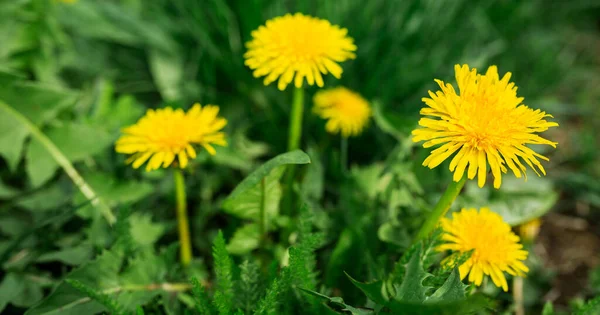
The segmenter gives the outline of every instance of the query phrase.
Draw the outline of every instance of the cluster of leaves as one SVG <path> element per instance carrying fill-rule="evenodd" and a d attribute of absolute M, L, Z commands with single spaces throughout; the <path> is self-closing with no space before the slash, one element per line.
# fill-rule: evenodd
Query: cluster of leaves
<path fill-rule="evenodd" d="M 441 232 L 437 230 L 431 237 L 410 247 L 396 265 L 393 271 L 384 279 L 363 283 L 347 275 L 351 282 L 367 296 L 369 307 L 355 307 L 348 305 L 339 297 L 330 297 L 314 291 L 309 290 L 305 291 L 324 300 L 331 308 L 340 312 L 349 312 L 356 315 L 377 314 L 468 314 L 483 310 L 490 307 L 490 301 L 480 294 L 471 294 L 468 286 L 462 283 L 456 266 L 468 258 L 470 254 L 457 257 L 452 264 L 444 264 L 434 270 L 434 274 L 426 271 L 434 266 L 432 257 L 435 256 L 435 247 L 439 245 Z"/>
<path fill-rule="evenodd" d="M 297 244 L 289 248 L 289 264 L 282 269 L 279 275 L 272 275 L 265 278 L 260 271 L 259 263 L 252 260 L 246 260 L 238 267 L 234 266 L 232 259 L 228 253 L 222 233 L 220 231 L 214 242 L 213 249 L 215 276 L 214 294 L 211 299 L 206 290 L 195 277 L 192 280 L 194 296 L 196 300 L 196 309 L 201 314 L 269 314 L 292 313 L 295 308 L 300 307 L 313 313 L 319 312 L 318 304 L 314 303 L 307 305 L 301 300 L 296 288 L 315 289 L 317 285 L 316 262 L 314 251 L 322 244 L 322 235 L 311 232 L 312 226 L 312 218 L 306 207 L 299 223 L 299 240 Z"/>

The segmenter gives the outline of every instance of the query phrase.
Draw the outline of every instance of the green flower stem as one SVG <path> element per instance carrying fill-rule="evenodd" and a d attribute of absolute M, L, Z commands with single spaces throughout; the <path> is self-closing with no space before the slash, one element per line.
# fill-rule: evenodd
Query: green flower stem
<path fill-rule="evenodd" d="M 176 168 L 174 172 L 174 177 L 176 194 L 177 216 L 179 236 L 180 246 L 180 260 L 183 266 L 188 266 L 192 259 L 192 252 L 190 234 L 187 212 L 186 194 L 184 178 L 181 169 Z"/>
<path fill-rule="evenodd" d="M 340 149 L 341 155 L 340 159 L 341 163 L 341 170 L 343 174 L 347 173 L 348 164 L 348 138 L 343 136 L 341 136 L 341 145 Z"/>
<path fill-rule="evenodd" d="M 466 176 L 462 176 L 464 177 L 458 182 L 451 182 L 431 213 L 424 223 L 414 239 L 413 243 L 415 243 L 426 237 L 434 230 L 438 223 L 441 218 L 445 215 L 452 204 L 462 189 L 466 181 Z"/>
<path fill-rule="evenodd" d="M 288 151 L 299 149 L 302 132 L 302 125 L 304 106 L 304 90 L 301 88 L 295 88 L 293 94 L 292 111 L 291 111 L 289 131 L 288 138 Z"/>
<path fill-rule="evenodd" d="M 288 139 L 288 152 L 299 149 L 301 140 L 302 130 L 302 125 L 304 106 L 304 90 L 301 88 L 295 88 L 293 94 L 292 108 L 290 117 L 290 121 Z M 295 169 L 294 165 L 289 165 L 286 176 L 286 185 L 284 201 L 284 208 L 291 214 L 294 203 L 293 190 L 293 185 L 295 174 Z"/>
<path fill-rule="evenodd" d="M 27 118 L 7 104 L 0 102 L 0 107 L 10 114 L 28 128 L 31 135 L 34 138 L 41 144 L 62 168 L 81 192 L 102 215 L 103 215 L 110 225 L 114 224 L 116 222 L 116 218 L 109 207 L 103 200 L 99 198 L 95 192 L 76 170 L 70 161 L 50 139 L 35 125 Z"/>

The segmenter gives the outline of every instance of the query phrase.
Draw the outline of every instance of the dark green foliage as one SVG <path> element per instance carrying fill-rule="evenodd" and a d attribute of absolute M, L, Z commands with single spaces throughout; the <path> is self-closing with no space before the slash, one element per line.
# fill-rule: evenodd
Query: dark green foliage
<path fill-rule="evenodd" d="M 600 313 L 600 296 L 596 296 L 596 297 L 586 302 L 583 306 L 578 309 L 576 314 L 579 315 L 587 315 L 598 314 L 599 311 Z"/>
<path fill-rule="evenodd" d="M 418 249 L 412 256 L 405 269 L 406 270 L 405 275 L 400 285 L 396 287 L 395 299 L 403 302 L 414 303 L 424 302 L 426 298 L 426 293 L 432 288 L 423 286 L 423 281 L 431 275 L 424 271 L 421 256 L 421 250 Z"/>
<path fill-rule="evenodd" d="M 404 260 L 408 260 L 403 269 L 404 275 L 399 283 L 394 281 L 399 277 L 390 276 L 387 285 L 382 281 L 375 281 L 368 283 L 362 283 L 348 276 L 354 285 L 360 289 L 376 306 L 373 310 L 380 310 L 384 313 L 389 312 L 396 314 L 468 314 L 480 311 L 489 306 L 488 299 L 478 294 L 466 296 L 466 286 L 461 282 L 457 267 L 445 276 L 442 283 L 434 287 L 428 286 L 426 279 L 433 277 L 424 267 L 423 262 L 427 260 L 428 253 L 422 254 L 422 248 L 431 248 L 433 244 L 439 244 L 440 233 L 433 233 L 431 238 L 414 245 L 409 256 L 401 259 L 399 263 Z M 349 311 L 354 314 L 370 314 L 371 310 L 358 309 L 346 305 L 341 298 L 331 298 L 311 290 L 305 290 L 313 295 L 327 299 L 329 305 L 340 311 Z M 397 273 L 401 270 L 397 266 L 393 272 Z"/>
<path fill-rule="evenodd" d="M 131 226 L 129 218 L 130 214 L 130 210 L 127 208 L 122 208 L 117 215 L 117 222 L 114 227 L 115 239 L 114 246 L 113 244 L 115 250 L 122 251 L 124 255 L 129 255 L 133 253 L 136 248 L 131 233 Z"/>
<path fill-rule="evenodd" d="M 82 283 L 81 281 L 71 279 L 67 279 L 66 282 L 89 297 L 89 298 L 99 302 L 100 303 L 105 306 L 108 311 L 112 314 L 118 315 L 122 315 L 126 314 L 123 306 L 119 305 L 119 303 L 108 295 Z"/>
<path fill-rule="evenodd" d="M 307 207 L 303 207 L 303 212 L 298 223 L 298 242 L 289 249 L 289 265 L 281 270 L 267 287 L 260 283 L 265 278 L 261 275 L 260 266 L 255 262 L 246 260 L 240 266 L 239 277 L 234 277 L 234 269 L 233 262 L 226 249 L 224 236 L 219 232 L 213 243 L 213 252 L 216 284 L 212 300 L 196 278 L 191 279 L 196 308 L 201 314 L 230 314 L 234 313 L 247 314 L 280 314 L 282 309 L 290 308 L 293 313 L 293 308 L 316 311 L 319 306 L 311 300 L 309 306 L 295 291 L 299 288 L 307 288 L 315 290 L 317 283 L 315 266 L 316 262 L 314 252 L 322 243 L 323 239 L 322 235 L 311 231 L 313 227 L 311 214 Z M 231 304 L 225 304 L 230 300 Z"/>
<path fill-rule="evenodd" d="M 542 315 L 552 315 L 556 314 L 554 312 L 553 304 L 549 301 L 547 301 L 544 305 L 543 312 L 542 310 Z"/>
<path fill-rule="evenodd" d="M 283 290 L 279 278 L 275 278 L 272 282 L 267 289 L 265 296 L 260 300 L 254 313 L 258 315 L 277 314 L 277 310 L 279 306 L 279 300 Z M 287 278 L 287 274 L 289 273 L 288 269 L 284 269 L 282 272 L 282 278 Z"/>
<path fill-rule="evenodd" d="M 216 292 L 214 298 L 214 304 L 220 315 L 230 314 L 232 312 L 232 308 L 234 304 L 234 284 L 232 276 L 232 270 L 233 266 L 232 261 L 227 251 L 225 241 L 222 233 L 220 230 L 214 241 L 213 250 L 214 265 L 216 282 Z"/>
<path fill-rule="evenodd" d="M 259 265 L 253 261 L 245 260 L 240 267 L 240 279 L 236 296 L 236 300 L 238 301 L 238 305 L 243 311 L 247 313 L 251 311 L 253 307 L 257 302 L 263 289 L 261 281 L 262 279 Z"/>
<path fill-rule="evenodd" d="M 191 283 L 193 287 L 192 290 L 194 297 L 196 309 L 201 315 L 208 315 L 216 313 L 216 312 L 210 301 L 205 289 L 197 279 L 196 277 L 191 277 Z"/>

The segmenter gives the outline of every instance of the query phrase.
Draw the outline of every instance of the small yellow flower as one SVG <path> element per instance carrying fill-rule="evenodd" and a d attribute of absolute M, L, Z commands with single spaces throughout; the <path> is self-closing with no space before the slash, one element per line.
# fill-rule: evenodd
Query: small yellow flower
<path fill-rule="evenodd" d="M 267 21 L 265 25 L 252 32 L 252 40 L 246 44 L 248 50 L 244 56 L 246 65 L 254 71 L 253 75 L 258 78 L 264 76 L 264 84 L 268 85 L 278 79 L 278 88 L 283 91 L 294 78 L 294 84 L 298 89 L 302 86 L 305 76 L 309 86 L 315 83 L 320 87 L 324 86 L 321 74 L 330 73 L 339 80 L 343 69 L 337 64 L 346 60 L 355 58 L 356 47 L 352 38 L 347 36 L 347 29 L 332 25 L 328 21 L 297 13 L 274 18 Z"/>
<path fill-rule="evenodd" d="M 444 218 L 440 221 L 444 233 L 441 239 L 447 242 L 438 247 L 438 251 L 450 250 L 459 253 L 464 253 L 473 250 L 471 257 L 458 268 L 462 280 L 469 274 L 468 281 L 480 287 L 484 274 L 490 276 L 494 284 L 507 292 L 508 286 L 504 271 L 514 276 L 522 276 L 530 270 L 522 263 L 527 257 L 528 253 L 519 242 L 519 237 L 512 232 L 510 226 L 502 220 L 502 217 L 486 208 L 481 208 L 479 212 L 475 209 L 463 209 L 459 212 L 452 215 L 452 219 Z"/>
<path fill-rule="evenodd" d="M 148 171 L 157 169 L 161 167 L 169 167 L 177 156 L 180 168 L 186 168 L 189 158 L 194 159 L 197 155 L 192 145 L 197 144 L 202 146 L 213 156 L 216 152 L 212 145 L 227 146 L 224 133 L 220 131 L 227 123 L 226 119 L 218 117 L 219 106 L 207 105 L 203 107 L 199 104 L 195 104 L 186 114 L 182 109 L 174 110 L 170 107 L 155 110 L 149 109 L 146 114 L 137 123 L 122 130 L 124 134 L 116 141 L 116 152 L 133 155 L 127 160 L 134 168 L 138 168 L 147 161 L 146 170 Z"/>
<path fill-rule="evenodd" d="M 535 239 L 539 233 L 541 225 L 541 219 L 537 218 L 532 220 L 531 220 L 522 224 L 518 227 L 519 234 L 523 240 L 531 241 L 535 240 Z"/>
<path fill-rule="evenodd" d="M 342 136 L 346 138 L 350 136 L 355 136 L 361 133 L 368 123 L 371 113 L 371 109 L 369 103 L 357 93 L 342 87 L 338 87 L 329 90 L 321 91 L 315 94 L 314 99 L 314 105 L 313 112 L 322 118 L 328 120 L 326 124 L 326 129 L 329 133 L 336 134 L 341 132 Z"/>
<path fill-rule="evenodd" d="M 426 141 L 422 146 L 426 148 L 442 144 L 439 148 L 433 150 L 422 164 L 433 169 L 456 152 L 449 167 L 453 174 L 453 180 L 457 182 L 461 180 L 468 166 L 467 177 L 472 180 L 477 173 L 479 187 L 483 187 L 487 174 L 487 164 L 489 164 L 494 178 L 494 187 L 498 189 L 501 185 L 501 173 L 507 173 L 507 167 L 511 169 L 517 178 L 521 178 L 521 171 L 526 177 L 526 170 L 523 161 L 540 177 L 538 170 L 545 175 L 545 170 L 537 158 L 548 161 L 548 158 L 533 151 L 527 144 L 543 144 L 555 147 L 557 143 L 545 139 L 535 134 L 559 125 L 554 122 L 549 122 L 543 119 L 552 116 L 540 110 L 534 110 L 522 104 L 523 98 L 517 97 L 515 84 L 510 82 L 511 73 L 506 73 L 500 80 L 496 66 L 489 67 L 485 75 L 478 74 L 475 68 L 471 69 L 466 65 L 455 65 L 458 93 L 451 84 L 435 79 L 442 90 L 435 93 L 429 91 L 430 98 L 421 99 L 427 106 L 420 110 L 421 115 L 430 117 L 421 118 L 419 125 L 425 128 L 413 130 L 413 142 Z"/>

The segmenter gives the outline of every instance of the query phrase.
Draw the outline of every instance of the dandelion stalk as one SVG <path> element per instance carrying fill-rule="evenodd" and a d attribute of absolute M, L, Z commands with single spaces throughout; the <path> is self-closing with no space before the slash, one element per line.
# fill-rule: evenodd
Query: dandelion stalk
<path fill-rule="evenodd" d="M 426 237 L 434 230 L 438 223 L 441 218 L 445 215 L 452 204 L 462 189 L 466 181 L 467 177 L 463 176 L 461 180 L 457 182 L 452 181 L 448 186 L 446 190 L 424 223 L 421 227 L 415 238 L 413 242 L 415 243 Z"/>
<path fill-rule="evenodd" d="M 304 90 L 301 88 L 295 88 L 293 94 L 292 109 L 290 118 L 290 122 L 288 138 L 288 151 L 299 149 L 302 131 L 302 123 L 304 107 Z"/>
<path fill-rule="evenodd" d="M 185 185 L 184 178 L 181 169 L 175 169 L 174 173 L 174 177 L 176 194 L 177 216 L 179 236 L 180 246 L 180 260 L 183 266 L 188 266 L 192 259 L 192 252 L 188 219 L 187 212 L 187 207 Z"/>
<path fill-rule="evenodd" d="M 90 200 L 92 205 L 100 212 L 111 225 L 116 222 L 116 218 L 106 203 L 98 197 L 96 193 L 77 171 L 70 161 L 50 139 L 35 125 L 27 118 L 7 104 L 0 102 L 0 107 L 10 114 L 28 128 L 33 138 L 35 138 L 48 152 L 54 159 L 59 164 L 85 197 Z"/>
<path fill-rule="evenodd" d="M 290 123 L 288 137 L 288 151 L 299 150 L 302 132 L 302 125 L 304 106 L 304 90 L 301 88 L 295 88 L 293 94 L 292 109 L 290 117 Z M 292 211 L 293 203 L 292 187 L 295 175 L 295 167 L 290 164 L 286 177 L 286 190 L 285 203 L 287 210 Z"/>
<path fill-rule="evenodd" d="M 523 278 L 521 277 L 514 277 L 513 280 L 513 296 L 515 307 L 515 315 L 524 315 L 525 313 L 524 307 L 523 292 Z"/>
<path fill-rule="evenodd" d="M 340 159 L 341 163 L 341 170 L 343 174 L 347 173 L 348 164 L 347 166 L 348 160 L 348 138 L 343 136 L 341 136 L 341 144 L 340 149 L 341 155 Z"/>

